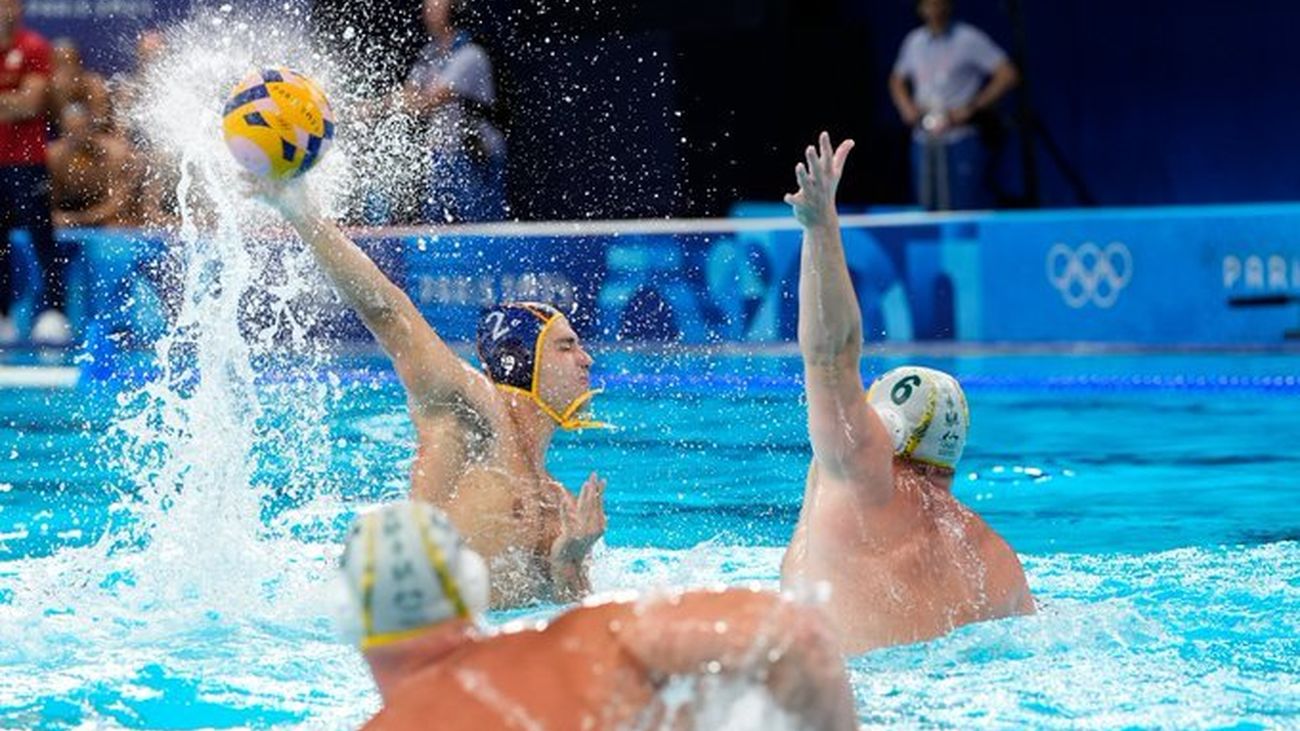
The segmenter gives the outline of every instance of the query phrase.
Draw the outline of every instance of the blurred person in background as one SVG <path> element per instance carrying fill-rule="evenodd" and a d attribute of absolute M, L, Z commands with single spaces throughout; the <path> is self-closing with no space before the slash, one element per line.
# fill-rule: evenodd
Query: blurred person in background
<path fill-rule="evenodd" d="M 62 279 L 67 260 L 56 244 L 50 217 L 49 178 L 46 168 L 46 123 L 52 62 L 50 46 L 45 39 L 22 25 L 23 8 L 21 0 L 0 0 L 0 339 L 12 340 L 17 336 L 8 317 L 14 294 L 11 279 L 13 260 L 10 233 L 17 228 L 25 229 L 29 234 L 41 268 L 43 284 L 32 334 L 33 340 L 55 343 L 65 343 L 70 338 L 67 320 L 61 312 L 64 295 Z"/>
<path fill-rule="evenodd" d="M 63 108 L 60 118 L 60 137 L 49 146 L 48 160 L 52 189 L 53 219 L 57 227 L 127 226 L 136 224 L 135 208 L 137 188 L 137 172 L 130 146 L 120 134 L 97 127 L 89 109 L 74 103 Z"/>
<path fill-rule="evenodd" d="M 844 730 L 855 728 L 855 712 L 844 663 L 823 615 L 816 609 L 771 592 L 746 589 L 672 591 L 641 597 L 626 592 L 605 600 L 591 600 L 544 623 L 491 633 L 476 624 L 487 603 L 489 578 L 486 564 L 461 538 L 447 517 L 426 503 L 404 500 L 358 516 L 349 533 L 340 565 L 351 611 L 348 630 L 359 642 L 385 706 L 364 728 L 369 729 L 521 729 L 736 728 Z M 740 702 L 752 709 L 756 691 L 765 695 L 764 712 L 747 722 L 731 715 Z"/>
<path fill-rule="evenodd" d="M 79 50 L 74 41 L 65 37 L 53 41 L 53 64 L 50 82 L 50 116 L 56 126 L 60 126 L 63 109 L 75 103 L 88 111 L 93 125 L 97 128 L 106 128 L 113 123 L 108 86 L 103 76 L 85 67 Z"/>
<path fill-rule="evenodd" d="M 155 29 L 145 29 L 139 33 L 136 40 L 134 64 L 129 70 L 120 71 L 112 76 L 108 84 L 112 101 L 112 112 L 114 116 L 114 125 L 125 131 L 133 143 L 142 142 L 144 136 L 143 132 L 130 116 L 136 112 L 140 95 L 144 88 L 148 71 L 156 64 L 166 51 L 166 41 L 162 31 Z"/>
<path fill-rule="evenodd" d="M 137 225 L 149 227 L 164 227 L 177 221 L 179 217 L 179 203 L 176 197 L 176 189 L 179 182 L 179 162 L 172 153 L 153 144 L 145 132 L 133 117 L 139 110 L 140 99 L 150 71 L 164 55 L 167 49 L 165 35 L 158 29 L 144 29 L 137 37 L 134 67 L 130 71 L 115 74 L 110 81 L 115 130 L 120 132 L 131 150 L 132 179 L 135 185 L 133 212 Z"/>
<path fill-rule="evenodd" d="M 979 117 L 988 113 L 1019 81 L 1019 73 L 1003 51 L 980 30 L 953 19 L 953 0 L 917 0 L 917 11 L 924 23 L 905 38 L 889 82 L 891 96 L 904 123 L 913 129 L 912 154 L 914 178 L 919 204 L 928 210 L 960 210 L 991 206 L 987 179 L 987 153 L 977 129 Z"/>
<path fill-rule="evenodd" d="M 416 113 L 431 126 L 430 176 L 423 214 L 428 222 L 463 222 L 499 220 L 506 216 L 505 179 L 506 139 L 494 120 L 500 111 L 490 58 L 483 47 L 473 42 L 469 35 L 455 27 L 454 21 L 462 10 L 463 0 L 424 0 L 423 15 L 430 40 L 422 50 L 397 96 L 401 106 Z"/>

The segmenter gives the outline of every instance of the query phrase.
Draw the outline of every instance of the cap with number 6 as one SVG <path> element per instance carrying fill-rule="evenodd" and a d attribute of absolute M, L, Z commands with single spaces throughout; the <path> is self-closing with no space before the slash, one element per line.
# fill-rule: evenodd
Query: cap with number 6
<path fill-rule="evenodd" d="M 892 437 L 895 455 L 917 462 L 950 469 L 955 468 L 963 453 L 969 427 L 969 410 L 963 390 L 954 377 L 940 371 L 916 366 L 905 366 L 886 372 L 873 383 L 867 395 L 868 403 L 876 410 Z"/>

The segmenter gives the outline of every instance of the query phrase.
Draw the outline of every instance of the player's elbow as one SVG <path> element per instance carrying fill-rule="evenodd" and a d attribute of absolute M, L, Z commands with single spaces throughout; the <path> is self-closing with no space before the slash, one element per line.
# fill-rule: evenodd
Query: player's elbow
<path fill-rule="evenodd" d="M 398 344 L 404 342 L 402 321 L 395 309 L 382 303 L 370 302 L 353 302 L 353 309 L 384 348 L 390 351 Z"/>
<path fill-rule="evenodd" d="M 828 729 L 851 729 L 855 727 L 852 698 L 838 641 L 825 617 L 816 608 L 788 606 L 780 620 L 780 646 L 767 655 L 774 659 L 767 678 L 768 686 L 775 699 L 789 711 L 802 718 L 808 727 Z"/>
<path fill-rule="evenodd" d="M 801 344 L 800 350 L 805 369 L 812 369 L 829 371 L 833 372 L 837 369 L 837 365 L 842 359 L 843 347 L 834 347 L 819 343 L 814 345 Z"/>
<path fill-rule="evenodd" d="M 857 356 L 861 349 L 862 337 L 861 321 L 854 323 L 844 323 L 843 327 L 837 328 L 805 326 L 799 328 L 798 339 L 801 354 L 806 366 L 822 368 L 840 366 L 848 357 L 856 367 Z"/>
<path fill-rule="evenodd" d="M 375 291 L 366 292 L 354 298 L 351 304 L 358 314 L 374 330 L 387 331 L 404 326 L 404 310 L 399 301 L 405 295 L 394 285 L 389 283 Z"/>
<path fill-rule="evenodd" d="M 375 300 L 357 303 L 356 309 L 358 313 L 366 322 L 374 327 L 387 330 L 400 322 L 397 309 L 387 302 Z"/>

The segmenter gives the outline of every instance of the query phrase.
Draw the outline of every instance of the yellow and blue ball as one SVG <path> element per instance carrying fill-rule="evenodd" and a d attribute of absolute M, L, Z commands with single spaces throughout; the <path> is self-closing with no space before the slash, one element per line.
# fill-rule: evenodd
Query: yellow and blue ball
<path fill-rule="evenodd" d="M 282 179 L 299 176 L 311 169 L 328 150 L 334 135 L 334 118 L 327 99 L 317 84 L 305 76 L 287 68 L 277 67 L 253 72 L 246 76 L 233 91 L 223 111 L 223 136 L 230 151 L 242 167 L 263 178 Z"/>

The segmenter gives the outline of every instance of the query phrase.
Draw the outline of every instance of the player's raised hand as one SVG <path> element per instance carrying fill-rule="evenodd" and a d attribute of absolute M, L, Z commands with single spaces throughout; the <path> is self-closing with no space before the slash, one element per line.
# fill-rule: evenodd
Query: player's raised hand
<path fill-rule="evenodd" d="M 836 148 L 832 148 L 829 133 L 823 132 L 820 136 L 816 147 L 809 145 L 805 152 L 805 161 L 798 164 L 795 170 L 799 190 L 785 196 L 784 201 L 793 207 L 795 216 L 804 227 L 824 225 L 834 220 L 835 206 L 835 197 L 847 157 L 855 143 L 851 140 L 845 140 Z"/>

